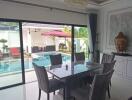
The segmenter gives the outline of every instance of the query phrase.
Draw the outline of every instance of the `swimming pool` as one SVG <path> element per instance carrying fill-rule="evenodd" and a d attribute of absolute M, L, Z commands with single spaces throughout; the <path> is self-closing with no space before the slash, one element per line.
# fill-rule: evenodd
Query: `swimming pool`
<path fill-rule="evenodd" d="M 50 59 L 49 55 L 53 54 L 57 54 L 55 53 L 41 53 L 36 55 L 38 55 L 38 57 L 33 59 L 33 63 L 34 61 L 37 65 L 42 66 L 48 67 L 46 66 L 51 65 Z M 60 54 L 62 55 L 62 59 L 63 63 L 69 61 L 71 61 L 71 56 L 63 53 L 64 54 Z"/>
<path fill-rule="evenodd" d="M 39 53 L 34 55 L 36 55 L 36 57 L 34 58 L 25 58 L 24 61 L 24 66 L 26 70 L 32 70 L 33 68 L 32 62 L 35 62 L 37 65 L 42 66 L 48 67 L 47 66 L 51 65 L 50 59 L 49 55 L 54 54 L 56 53 Z M 21 60 L 19 59 L 12 59 L 14 60 L 10 60 L 0 61 L 0 74 L 12 73 L 21 72 Z M 67 54 L 61 53 L 62 55 L 62 59 L 63 63 L 69 61 L 71 61 L 71 56 Z"/>

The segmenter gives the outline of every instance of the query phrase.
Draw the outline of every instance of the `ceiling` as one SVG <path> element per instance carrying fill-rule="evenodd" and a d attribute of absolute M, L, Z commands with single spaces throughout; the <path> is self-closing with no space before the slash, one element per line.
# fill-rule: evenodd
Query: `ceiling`
<path fill-rule="evenodd" d="M 49 8 L 53 8 L 59 10 L 57 9 L 62 10 L 70 11 L 73 10 L 71 11 L 82 12 L 87 13 L 87 9 L 88 10 L 94 9 L 97 10 L 101 7 L 100 6 L 111 3 L 112 2 L 117 0 L 1 0 L 4 1 L 15 3 L 27 5 L 41 7 Z"/>
<path fill-rule="evenodd" d="M 98 4 L 109 1 L 111 0 L 89 0 Z"/>
<path fill-rule="evenodd" d="M 68 2 L 72 3 L 70 2 L 75 3 L 88 3 L 86 4 L 93 3 L 100 4 L 108 1 L 112 1 L 110 0 L 49 0 L 52 1 L 64 2 Z"/>
<path fill-rule="evenodd" d="M 48 29 L 52 29 L 50 28 L 55 29 L 63 29 L 65 25 L 61 25 L 47 24 L 35 23 L 31 23 L 23 22 L 22 25 L 23 28 L 32 28 L 45 29 L 45 28 Z"/>

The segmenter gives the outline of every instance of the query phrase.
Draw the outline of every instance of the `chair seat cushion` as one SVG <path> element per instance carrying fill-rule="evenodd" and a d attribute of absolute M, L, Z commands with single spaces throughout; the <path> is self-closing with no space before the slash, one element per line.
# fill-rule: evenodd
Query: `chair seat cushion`
<path fill-rule="evenodd" d="M 56 79 L 53 79 L 49 80 L 49 92 L 54 92 L 54 91 L 59 89 L 64 88 L 64 83 L 63 82 Z"/>
<path fill-rule="evenodd" d="M 75 97 L 77 100 L 88 100 L 89 96 L 89 94 L 91 87 L 89 86 L 83 86 L 85 87 L 74 89 L 75 90 L 71 90 L 71 96 Z"/>

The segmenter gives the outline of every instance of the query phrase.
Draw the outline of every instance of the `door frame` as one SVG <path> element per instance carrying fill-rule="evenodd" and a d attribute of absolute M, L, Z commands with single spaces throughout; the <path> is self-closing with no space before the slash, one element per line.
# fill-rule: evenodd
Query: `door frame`
<path fill-rule="evenodd" d="M 12 87 L 24 84 L 25 82 L 25 77 L 24 79 L 25 76 L 24 71 L 25 73 L 24 66 L 23 60 L 24 62 L 23 58 L 24 58 L 23 52 L 23 48 L 21 47 L 23 47 L 22 36 L 22 31 L 21 22 L 17 20 L 5 19 L 0 19 L 0 21 L 7 22 L 15 22 L 19 24 L 19 34 L 20 44 L 21 58 L 21 65 L 22 77 L 22 81 L 17 83 L 6 86 L 2 87 L 0 87 L 0 90 Z"/>
<path fill-rule="evenodd" d="M 74 24 L 60 23 L 49 22 L 35 21 L 28 20 L 16 19 L 2 18 L 0 18 L 0 21 L 11 22 L 18 22 L 19 23 L 19 27 L 20 41 L 20 47 L 21 51 L 20 49 L 21 53 L 21 61 L 22 75 L 22 82 L 16 84 L 10 85 L 3 87 L 0 88 L 0 90 L 12 87 L 17 86 L 24 84 L 25 84 L 25 73 L 24 58 L 23 43 L 23 39 L 22 28 L 22 24 L 23 22 L 32 23 L 45 24 L 60 25 L 64 25 L 71 26 L 71 33 L 72 34 L 71 37 L 72 35 L 71 39 L 72 45 L 71 49 L 72 47 L 71 51 L 72 49 L 71 56 L 71 60 L 74 61 L 74 27 L 78 27 L 76 26 L 81 27 L 87 27 L 87 25 L 82 25 Z"/>

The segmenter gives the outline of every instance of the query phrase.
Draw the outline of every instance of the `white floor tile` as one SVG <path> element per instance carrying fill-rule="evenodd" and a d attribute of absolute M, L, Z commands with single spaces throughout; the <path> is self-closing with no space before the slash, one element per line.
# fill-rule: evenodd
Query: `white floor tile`
<path fill-rule="evenodd" d="M 7 89 L 3 90 L 0 90 L 0 100 L 38 100 L 38 87 L 37 82 L 34 82 L 30 83 L 23 85 Z M 112 81 L 111 94 L 111 98 L 110 100 L 128 100 L 129 97 L 132 96 L 132 82 L 131 80 L 127 80 L 119 78 L 115 76 L 113 76 Z M 42 95 L 41 100 L 47 100 L 46 96 L 47 98 L 47 96 L 45 92 L 42 92 Z M 53 95 L 51 94 L 50 98 L 51 96 L 51 99 L 49 100 L 53 100 Z M 108 95 L 106 99 L 107 100 L 109 100 L 108 97 Z M 58 100 L 58 97 L 57 98 Z"/>

